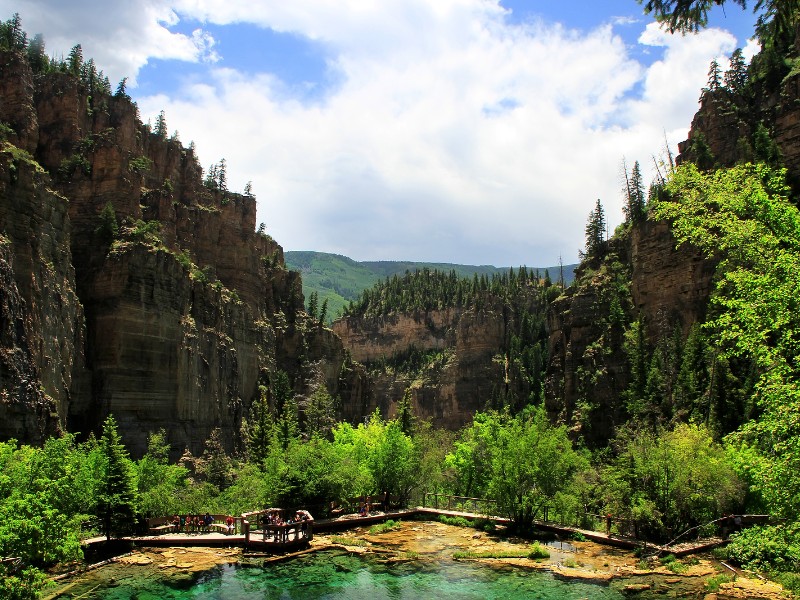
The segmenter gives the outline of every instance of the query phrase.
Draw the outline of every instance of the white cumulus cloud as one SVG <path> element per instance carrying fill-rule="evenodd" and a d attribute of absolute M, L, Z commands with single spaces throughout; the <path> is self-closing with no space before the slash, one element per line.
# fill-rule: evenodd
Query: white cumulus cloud
<path fill-rule="evenodd" d="M 408 259 L 504 265 L 543 265 L 574 261 L 583 245 L 583 227 L 597 197 L 602 200 L 612 225 L 621 220 L 620 161 L 639 160 L 647 171 L 667 136 L 673 145 L 685 138 L 711 58 L 731 52 L 734 42 L 731 35 L 715 29 L 688 36 L 672 36 L 642 21 L 640 42 L 661 55 L 650 67 L 639 63 L 609 23 L 583 33 L 542 21 L 513 25 L 497 2 L 485 0 L 351 0 L 335 3 L 319 0 L 277 2 L 182 0 L 141 3 L 135 11 L 115 0 L 118 10 L 105 11 L 101 26 L 78 23 L 58 29 L 65 40 L 94 41 L 102 54 L 84 42 L 84 52 L 109 72 L 125 63 L 133 75 L 149 58 L 166 57 L 195 62 L 209 59 L 206 79 L 187 83 L 172 93 L 137 98 L 145 120 L 165 109 L 170 130 L 178 128 L 184 141 L 194 140 L 206 165 L 226 157 L 230 186 L 240 190 L 249 179 L 259 200 L 259 219 L 286 249 L 311 249 L 342 253 L 357 259 Z M 312 100 L 296 98 L 274 73 L 245 74 L 204 33 L 181 37 L 166 26 L 176 19 L 191 19 L 208 28 L 246 23 L 296 35 L 324 49 L 328 69 L 336 75 L 336 85 Z M 22 20 L 29 31 L 32 18 L 25 13 Z M 53 36 L 44 31 L 49 48 Z M 79 6 L 98 3 L 79 0 Z"/>

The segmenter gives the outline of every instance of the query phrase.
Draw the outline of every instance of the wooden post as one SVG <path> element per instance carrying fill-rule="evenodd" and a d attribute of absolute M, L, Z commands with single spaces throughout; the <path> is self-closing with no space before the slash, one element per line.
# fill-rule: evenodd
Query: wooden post
<path fill-rule="evenodd" d="M 246 519 L 242 519 L 242 532 L 244 535 L 245 540 L 244 542 L 245 546 L 249 546 L 250 536 L 250 522 Z"/>

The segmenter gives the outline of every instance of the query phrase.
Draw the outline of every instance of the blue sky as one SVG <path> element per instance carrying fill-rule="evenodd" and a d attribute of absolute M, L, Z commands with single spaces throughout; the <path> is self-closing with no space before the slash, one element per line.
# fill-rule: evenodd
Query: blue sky
<path fill-rule="evenodd" d="M 621 164 L 639 160 L 650 176 L 662 156 L 665 136 L 673 150 L 685 138 L 712 57 L 724 62 L 735 46 L 756 49 L 747 40 L 756 17 L 736 6 L 714 9 L 709 28 L 697 35 L 669 35 L 657 27 L 634 0 L 576 0 L 565 2 L 526 0 L 294 0 L 290 3 L 253 0 L 22 0 L 0 0 L 4 14 L 20 13 L 26 31 L 44 34 L 49 52 L 64 55 L 78 41 L 115 83 L 125 75 L 145 121 L 164 109 L 170 130 L 177 130 L 185 145 L 194 140 L 204 166 L 226 157 L 230 188 L 240 190 L 251 180 L 267 230 L 286 250 L 315 250 L 340 253 L 359 260 L 418 260 L 479 264 L 540 266 L 575 261 L 583 243 L 583 227 L 597 197 L 601 199 L 612 227 L 621 221 Z"/>

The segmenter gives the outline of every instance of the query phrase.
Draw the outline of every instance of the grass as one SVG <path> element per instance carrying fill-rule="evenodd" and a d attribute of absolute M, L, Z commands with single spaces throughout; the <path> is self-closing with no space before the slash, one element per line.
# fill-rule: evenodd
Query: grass
<path fill-rule="evenodd" d="M 375 535 L 389 532 L 398 530 L 401 526 L 401 522 L 390 519 L 383 523 L 377 524 L 371 527 L 369 531 L 370 534 Z"/>
<path fill-rule="evenodd" d="M 563 566 L 567 567 L 568 568 L 577 568 L 580 566 L 578 562 L 574 559 L 572 558 L 568 558 L 563 561 Z"/>
<path fill-rule="evenodd" d="M 714 593 L 719 591 L 720 587 L 723 583 L 727 583 L 732 581 L 732 576 L 723 573 L 709 577 L 705 583 L 705 587 L 708 592 Z"/>
<path fill-rule="evenodd" d="M 339 544 L 346 546 L 364 547 L 368 545 L 367 541 L 357 538 L 352 537 L 342 536 L 335 535 L 330 538 L 332 543 Z"/>
<path fill-rule="evenodd" d="M 450 517 L 446 515 L 440 515 L 438 519 L 441 523 L 453 526 L 472 528 L 489 533 L 493 532 L 496 528 L 495 524 L 492 520 L 483 518 L 477 519 L 471 521 L 463 517 L 457 516 Z"/>
<path fill-rule="evenodd" d="M 523 549 L 510 551 L 485 551 L 481 552 L 469 551 L 458 551 L 453 554 L 453 559 L 475 559 L 496 558 L 500 559 L 505 558 L 527 558 L 533 560 L 549 558 L 551 553 L 544 547 L 537 542 L 527 549 Z"/>
<path fill-rule="evenodd" d="M 660 558 L 661 565 L 665 566 L 672 572 L 677 574 L 681 574 L 687 572 L 689 567 L 685 564 L 677 560 L 677 558 L 673 554 L 669 554 L 665 556 Z"/>

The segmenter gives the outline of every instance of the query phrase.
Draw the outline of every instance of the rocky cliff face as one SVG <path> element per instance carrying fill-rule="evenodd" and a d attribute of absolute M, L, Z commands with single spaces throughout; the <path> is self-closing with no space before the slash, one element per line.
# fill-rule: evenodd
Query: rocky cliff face
<path fill-rule="evenodd" d="M 688 139 L 679 144 L 678 162 L 697 161 L 704 152 L 697 146 L 707 147 L 708 166 L 731 166 L 737 163 L 757 160 L 779 164 L 787 168 L 787 177 L 795 192 L 800 189 L 800 112 L 797 108 L 800 97 L 800 74 L 790 67 L 800 54 L 800 28 L 793 45 L 784 49 L 785 56 L 777 58 L 768 52 L 755 57 L 749 71 L 747 84 L 739 89 L 731 89 L 724 86 L 712 91 L 705 90 L 701 96 L 699 109 L 693 118 Z M 768 141 L 758 135 L 759 128 L 775 143 L 779 155 L 775 155 Z"/>
<path fill-rule="evenodd" d="M 70 235 L 67 200 L 48 188 L 48 178 L 26 151 L 6 145 L 0 155 L 0 230 L 3 238 L 1 263 L 3 280 L 1 285 L 3 341 L 0 347 L 4 362 L 0 370 L 0 392 L 3 396 L 0 411 L 9 410 L 8 418 L 0 417 L 2 436 L 40 442 L 45 435 L 64 428 L 71 399 L 81 385 L 83 370 L 82 348 L 84 327 L 83 312 L 75 290 L 75 272 L 70 260 Z"/>
<path fill-rule="evenodd" d="M 351 316 L 334 323 L 333 329 L 340 337 L 353 358 L 366 364 L 370 376 L 365 382 L 365 389 L 356 402 L 345 402 L 342 407 L 344 417 L 352 421 L 361 421 L 376 409 L 386 418 L 396 415 L 398 404 L 406 393 L 414 414 L 438 427 L 455 430 L 470 422 L 475 412 L 500 406 L 508 396 L 527 398 L 531 391 L 524 379 L 509 367 L 509 342 L 520 326 L 520 307 L 532 311 L 540 309 L 538 295 L 532 294 L 515 307 L 492 296 L 477 306 L 426 311 L 396 312 L 380 317 Z M 419 368 L 403 368 L 404 361 L 412 352 L 423 355 L 422 364 Z"/>
<path fill-rule="evenodd" d="M 220 428 L 229 450 L 237 445 L 241 418 L 277 369 L 287 370 L 298 394 L 306 393 L 309 382 L 322 380 L 334 395 L 339 393 L 340 373 L 345 357 L 340 341 L 328 331 L 315 327 L 304 313 L 300 277 L 284 268 L 282 248 L 270 237 L 256 232 L 256 198 L 204 185 L 201 168 L 192 149 L 152 132 L 138 120 L 136 106 L 124 95 L 113 96 L 94 88 L 83 78 L 64 73 L 33 74 L 20 53 L 0 51 L 0 119 L 7 142 L 0 158 L 0 229 L 4 236 L 2 260 L 3 364 L 0 382 L 5 409 L 17 424 L 0 435 L 35 442 L 59 427 L 84 432 L 96 430 L 107 414 L 113 413 L 134 456 L 145 451 L 148 433 L 165 427 L 175 456 L 187 448 L 198 455 L 213 428 Z M 340 384 L 353 390 L 360 386 L 345 380 Z"/>
<path fill-rule="evenodd" d="M 676 242 L 667 223 L 645 221 L 617 234 L 611 241 L 606 256 L 583 262 L 576 275 L 576 283 L 551 305 L 548 321 L 549 341 L 549 361 L 547 370 L 546 405 L 553 419 L 570 424 L 589 445 L 602 445 L 615 434 L 615 429 L 629 418 L 623 395 L 631 382 L 631 360 L 625 349 L 625 337 L 631 323 L 638 320 L 643 324 L 645 337 L 651 348 L 677 330 L 685 338 L 693 324 L 703 321 L 713 287 L 714 263 L 706 259 L 696 250 L 687 246 L 676 249 Z"/>

